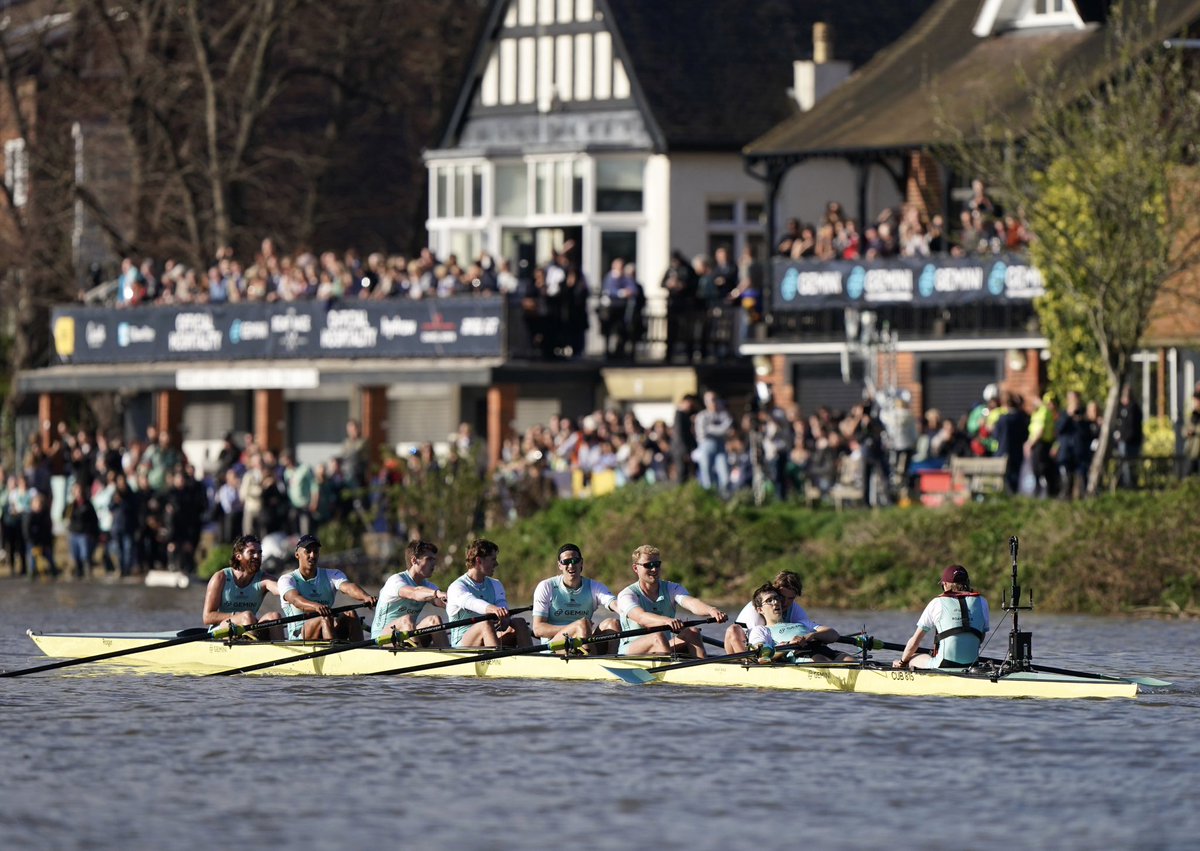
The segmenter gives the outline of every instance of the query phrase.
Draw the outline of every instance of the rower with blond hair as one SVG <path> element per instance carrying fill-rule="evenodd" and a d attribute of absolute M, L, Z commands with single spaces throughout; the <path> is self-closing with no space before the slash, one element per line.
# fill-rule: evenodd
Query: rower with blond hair
<path fill-rule="evenodd" d="M 683 586 L 661 578 L 663 560 L 659 548 L 643 544 L 632 552 L 632 570 L 638 580 L 619 592 L 618 601 L 622 631 L 668 626 L 670 630 L 639 636 L 622 638 L 618 652 L 623 655 L 654 654 L 666 655 L 675 652 L 687 652 L 698 658 L 705 658 L 706 654 L 700 632 L 694 627 L 685 627 L 677 615 L 677 607 L 697 615 L 713 618 L 719 624 L 727 619 L 726 614 L 689 593 Z"/>

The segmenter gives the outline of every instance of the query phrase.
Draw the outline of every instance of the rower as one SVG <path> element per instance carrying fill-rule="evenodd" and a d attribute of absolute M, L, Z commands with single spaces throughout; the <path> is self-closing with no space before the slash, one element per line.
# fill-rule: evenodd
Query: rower
<path fill-rule="evenodd" d="M 222 625 L 249 626 L 279 620 L 281 616 L 277 611 L 257 617 L 266 593 L 279 594 L 276 581 L 261 573 L 262 543 L 253 535 L 243 535 L 234 542 L 228 566 L 213 574 L 207 585 L 203 610 L 203 622 L 211 631 Z M 276 626 L 246 633 L 247 637 L 272 640 L 283 640 L 283 627 Z"/>
<path fill-rule="evenodd" d="M 785 597 L 773 584 L 765 584 L 756 591 L 751 604 L 764 623 L 750 628 L 748 641 L 751 646 L 758 645 L 775 651 L 762 661 L 854 661 L 854 657 L 829 649 L 829 640 L 836 640 L 836 632 L 826 627 L 814 627 L 808 620 L 784 621 Z M 835 639 L 828 639 L 827 633 L 833 633 Z"/>
<path fill-rule="evenodd" d="M 693 627 L 685 628 L 676 615 L 677 606 L 691 613 L 712 618 L 719 624 L 727 619 L 725 613 L 693 596 L 681 585 L 661 579 L 662 559 L 660 549 L 650 545 L 641 545 L 632 553 L 632 568 L 637 580 L 618 594 L 618 610 L 621 615 L 621 630 L 625 631 L 669 625 L 671 634 L 664 632 L 622 639 L 618 652 L 622 655 L 663 655 L 685 651 L 698 658 L 705 658 L 706 654 L 700 631 Z"/>
<path fill-rule="evenodd" d="M 568 542 L 559 548 L 557 558 L 559 575 L 541 581 L 536 587 L 533 597 L 533 635 L 544 642 L 564 638 L 587 638 L 598 632 L 617 632 L 620 626 L 615 618 L 605 618 L 597 628 L 592 619 L 594 613 L 601 607 L 616 611 L 616 598 L 602 582 L 583 576 L 584 562 L 579 546 Z M 612 655 L 614 641 L 584 645 L 584 651 Z"/>
<path fill-rule="evenodd" d="M 942 594 L 931 600 L 919 618 L 916 630 L 907 643 L 901 656 L 892 666 L 899 668 L 964 668 L 973 665 L 977 660 L 982 642 L 989 628 L 989 609 L 986 601 L 979 593 L 972 590 L 968 572 L 962 565 L 950 565 L 941 573 Z M 932 654 L 918 652 L 923 637 L 926 632 L 934 632 L 935 649 Z"/>
<path fill-rule="evenodd" d="M 378 600 L 350 580 L 342 571 L 317 567 L 321 546 L 317 536 L 309 534 L 301 537 L 297 543 L 295 553 L 300 567 L 283 575 L 278 584 L 284 615 L 290 617 L 312 612 L 320 616 L 288 624 L 288 639 L 321 640 L 346 639 L 360 642 L 364 636 L 359 618 L 352 612 L 334 615 L 330 610 L 338 591 L 373 608 Z"/>
<path fill-rule="evenodd" d="M 451 631 L 450 642 L 453 647 L 490 647 L 510 646 L 527 647 L 532 644 L 528 623 L 522 619 L 509 617 L 507 598 L 503 584 L 492 577 L 498 565 L 498 545 L 486 539 L 476 539 L 468 546 L 466 554 L 466 572 L 452 583 L 447 590 L 447 616 L 450 621 L 466 619 L 476 615 L 493 615 L 495 619 L 489 619 L 469 626 L 457 627 Z"/>
<path fill-rule="evenodd" d="M 445 593 L 429 580 L 436 567 L 438 547 L 430 542 L 415 539 L 406 546 L 408 569 L 390 575 L 380 592 L 371 631 L 376 638 L 385 637 L 393 630 L 405 632 L 443 624 L 443 619 L 434 613 L 417 621 L 426 604 L 444 609 L 448 602 Z M 422 646 L 448 647 L 448 643 L 442 631 L 410 639 Z"/>
<path fill-rule="evenodd" d="M 839 633 L 831 627 L 816 624 L 799 604 L 797 599 L 803 594 L 803 580 L 795 571 L 786 570 L 777 574 L 770 583 L 780 594 L 783 604 L 783 622 L 804 625 L 820 644 L 828 645 L 839 640 Z M 765 624 L 764 618 L 752 599 L 739 613 L 735 623 L 731 624 L 726 631 L 724 644 L 727 653 L 738 653 L 747 650 L 747 631 Z M 826 647 L 819 655 L 833 659 L 837 654 Z"/>

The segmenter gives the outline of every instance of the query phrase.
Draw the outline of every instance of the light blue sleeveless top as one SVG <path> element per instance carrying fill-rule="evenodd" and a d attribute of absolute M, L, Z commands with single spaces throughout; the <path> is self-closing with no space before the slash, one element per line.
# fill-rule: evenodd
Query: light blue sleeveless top
<path fill-rule="evenodd" d="M 234 571 L 230 566 L 223 569 L 225 579 L 218 611 L 225 613 L 234 613 L 245 611 L 257 613 L 267 592 L 264 583 L 264 578 L 261 573 L 257 574 L 252 582 L 244 588 L 238 586 L 234 578 Z"/>
<path fill-rule="evenodd" d="M 490 577 L 485 577 L 482 584 L 477 584 L 464 574 L 455 581 L 464 585 L 476 597 L 484 600 L 491 605 L 497 605 L 498 596 L 499 581 Z M 452 603 L 447 605 L 447 619 L 451 622 L 478 616 L 479 613 L 467 609 L 454 607 Z M 458 647 L 471 625 L 454 627 L 450 634 L 451 646 Z"/>
<path fill-rule="evenodd" d="M 659 580 L 659 594 L 655 600 L 650 600 L 641 590 L 640 583 L 635 582 L 626 588 L 635 594 L 638 601 L 637 605 L 645 612 L 675 619 L 677 608 L 669 592 L 673 584 L 665 580 Z M 643 627 L 622 614 L 620 621 L 621 631 L 637 630 Z M 618 654 L 625 654 L 629 645 L 642 636 L 635 636 L 620 639 Z"/>
<path fill-rule="evenodd" d="M 426 604 L 424 601 L 418 601 L 402 597 L 398 597 L 377 607 L 371 629 L 373 636 L 378 637 L 386 626 L 396 620 L 406 615 L 410 616 L 415 622 Z M 400 585 L 406 587 L 423 587 L 435 590 L 441 590 L 428 580 L 420 584 L 416 583 L 408 572 L 404 571 L 398 574 Z"/>
<path fill-rule="evenodd" d="M 593 592 L 592 580 L 584 576 L 581 586 L 577 589 L 571 589 L 565 586 L 562 577 L 553 577 L 551 589 L 551 609 L 545 619 L 553 626 L 566 626 L 573 622 L 585 617 L 590 619 L 596 609 Z"/>
<path fill-rule="evenodd" d="M 324 568 L 318 568 L 316 574 L 311 581 L 303 577 L 299 569 L 292 572 L 295 588 L 301 596 L 312 602 L 328 606 L 332 605 L 336 596 L 336 591 Z M 301 639 L 305 621 L 301 620 L 286 625 L 288 639 Z M 284 617 L 307 614 L 302 610 L 293 606 L 285 600 L 281 603 Z"/>

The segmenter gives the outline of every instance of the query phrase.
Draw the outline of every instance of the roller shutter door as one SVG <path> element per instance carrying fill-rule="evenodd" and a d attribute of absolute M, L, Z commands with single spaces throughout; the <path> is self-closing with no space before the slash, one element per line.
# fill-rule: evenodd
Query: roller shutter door
<path fill-rule="evenodd" d="M 459 415 L 456 392 L 448 388 L 432 387 L 404 391 L 393 397 L 389 392 L 388 409 L 388 442 L 395 446 L 407 446 L 424 442 L 445 444 L 456 431 L 459 423 Z"/>
<path fill-rule="evenodd" d="M 921 366 L 921 377 L 925 411 L 935 407 L 945 418 L 957 420 L 981 401 L 984 388 L 990 383 L 999 383 L 1002 379 L 1002 365 L 998 358 L 979 359 L 923 360 Z"/>
<path fill-rule="evenodd" d="M 188 400 L 184 406 L 181 425 L 183 437 L 189 440 L 211 440 L 222 441 L 226 433 L 235 430 L 236 419 L 234 402 L 226 400 L 221 401 Z"/>
<path fill-rule="evenodd" d="M 517 398 L 513 427 L 518 434 L 523 434 L 536 425 L 547 426 L 551 418 L 560 413 L 562 406 L 560 401 L 555 398 Z"/>
<path fill-rule="evenodd" d="M 793 376 L 796 398 L 801 410 L 806 416 L 814 414 L 823 405 L 835 412 L 845 412 L 862 401 L 864 390 L 863 378 L 864 374 L 862 360 L 852 357 L 850 383 L 845 383 L 842 378 L 841 363 L 837 360 L 799 363 L 794 366 Z"/>

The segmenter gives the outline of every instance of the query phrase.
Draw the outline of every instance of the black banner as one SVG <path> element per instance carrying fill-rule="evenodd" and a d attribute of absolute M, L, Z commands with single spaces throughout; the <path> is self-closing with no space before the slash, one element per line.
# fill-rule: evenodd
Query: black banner
<path fill-rule="evenodd" d="M 374 357 L 497 357 L 503 354 L 504 302 L 499 298 L 446 299 L 316 303 L 147 306 L 127 308 L 58 307 L 52 312 L 52 333 L 59 362 L 82 364 L 172 361 L 259 360 Z"/>
<path fill-rule="evenodd" d="M 913 258 L 867 261 L 800 262 L 781 260 L 774 263 L 771 308 L 775 312 L 806 311 L 830 308 L 861 307 L 907 304 L 916 307 L 954 306 L 983 302 L 999 303 L 1031 300 L 1044 293 L 1042 276 L 1025 257 L 1013 254 L 984 258 Z"/>

